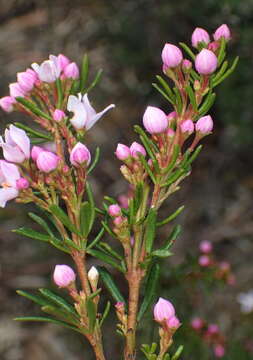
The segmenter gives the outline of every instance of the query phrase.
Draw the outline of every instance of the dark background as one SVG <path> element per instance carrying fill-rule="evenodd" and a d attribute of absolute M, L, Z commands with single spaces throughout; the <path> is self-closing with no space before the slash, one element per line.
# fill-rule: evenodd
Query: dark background
<path fill-rule="evenodd" d="M 252 114 L 253 92 L 252 82 L 253 50 L 253 0 L 209 0 L 195 1 L 191 0 L 171 1 L 166 0 L 62 1 L 0 0 L 0 96 L 7 95 L 8 83 L 15 81 L 16 72 L 25 70 L 33 61 L 41 62 L 51 54 L 63 53 L 79 63 L 85 51 L 89 54 L 92 75 L 99 67 L 104 69 L 103 80 L 90 96 L 96 109 L 100 110 L 110 103 L 115 103 L 117 107 L 91 130 L 87 143 L 93 151 L 98 144 L 102 149 L 102 158 L 92 180 L 99 204 L 104 193 L 116 196 L 126 190 L 126 184 L 120 175 L 118 162 L 113 155 L 118 142 L 128 143 L 137 139 L 132 129 L 133 124 L 140 124 L 145 107 L 149 104 L 160 106 L 167 112 L 171 110 L 151 85 L 155 75 L 161 73 L 160 53 L 165 42 L 190 42 L 190 36 L 196 26 L 205 27 L 211 34 L 221 23 L 227 23 L 232 30 L 233 38 L 230 44 L 229 59 L 240 54 L 240 61 L 236 72 L 218 88 L 216 102 L 212 110 L 215 125 L 213 135 L 203 140 L 205 148 L 194 165 L 192 176 L 185 181 L 179 194 L 171 199 L 165 211 L 185 203 L 186 208 L 179 220 L 184 230 L 174 249 L 175 256 L 169 263 L 180 264 L 188 252 L 196 255 L 199 241 L 206 239 L 215 242 L 215 252 L 218 259 L 231 261 L 237 280 L 236 286 L 231 289 L 219 289 L 204 297 L 195 309 L 185 306 L 187 299 L 180 290 L 176 295 L 178 312 L 183 321 L 193 315 L 201 315 L 213 322 L 218 322 L 228 338 L 233 353 L 228 359 L 252 359 L 251 347 L 252 328 L 251 315 L 242 316 L 236 298 L 239 292 L 252 289 L 252 236 L 253 232 L 252 209 L 253 174 L 252 169 Z M 68 261 L 60 253 L 28 239 L 22 239 L 10 231 L 28 222 L 26 213 L 32 206 L 17 205 L 12 201 L 5 210 L 0 210 L 1 227 L 0 242 L 0 358 L 4 360 L 44 360 L 49 359 L 64 360 L 92 359 L 87 346 L 83 346 L 81 339 L 52 325 L 21 325 L 12 321 L 13 317 L 24 314 L 36 314 L 38 310 L 26 300 L 16 295 L 15 288 L 30 289 L 48 285 L 55 264 Z M 111 334 L 115 324 L 108 319 L 105 340 L 109 358 L 118 358 L 119 338 Z M 25 121 L 18 113 L 7 114 L 0 112 L 1 128 L 12 120 Z M 164 266 L 163 295 L 169 297 L 174 293 L 166 282 L 166 273 L 171 272 L 171 267 L 167 262 Z M 203 353 L 199 355 L 188 347 L 185 354 L 187 359 L 212 359 L 213 355 Z"/>

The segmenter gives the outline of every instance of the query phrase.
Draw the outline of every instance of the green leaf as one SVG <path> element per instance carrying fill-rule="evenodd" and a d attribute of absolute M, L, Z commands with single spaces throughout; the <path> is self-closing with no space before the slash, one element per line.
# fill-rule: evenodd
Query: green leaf
<path fill-rule="evenodd" d="M 174 87 L 173 90 L 176 96 L 176 103 L 177 113 L 180 114 L 181 114 L 182 109 L 183 105 L 182 98 L 180 92 L 177 87 Z"/>
<path fill-rule="evenodd" d="M 76 318 L 75 318 L 61 309 L 59 309 L 51 305 L 44 305 L 46 306 L 42 306 L 41 310 L 46 313 L 54 316 L 60 320 L 62 320 L 73 325 L 74 325 L 78 326 L 80 320 Z"/>
<path fill-rule="evenodd" d="M 145 245 L 146 251 L 149 255 L 151 252 L 153 247 L 154 237 L 155 239 L 156 226 L 157 210 L 151 208 L 147 217 L 146 221 L 145 240 Z"/>
<path fill-rule="evenodd" d="M 18 295 L 25 297 L 30 300 L 42 306 L 50 304 L 50 303 L 43 298 L 39 296 L 32 294 L 29 293 L 25 291 L 19 290 L 16 291 Z"/>
<path fill-rule="evenodd" d="M 20 103 L 26 108 L 30 110 L 31 112 L 37 116 L 44 118 L 48 120 L 51 120 L 51 116 L 45 113 L 41 110 L 32 102 L 22 97 L 16 97 L 15 99 Z"/>
<path fill-rule="evenodd" d="M 32 218 L 37 224 L 41 225 L 46 232 L 52 237 L 54 237 L 54 235 L 50 228 L 44 219 L 37 215 L 31 212 L 28 213 L 28 214 L 30 218 Z"/>
<path fill-rule="evenodd" d="M 166 173 L 170 172 L 174 167 L 177 161 L 179 153 L 180 153 L 180 147 L 177 143 L 176 145 L 174 145 L 172 157 L 167 167 L 163 172 Z"/>
<path fill-rule="evenodd" d="M 151 169 L 150 168 L 150 167 L 145 158 L 141 153 L 139 157 L 139 158 L 144 168 L 150 177 L 153 183 L 156 184 L 156 180 L 154 175 Z"/>
<path fill-rule="evenodd" d="M 86 308 L 89 321 L 89 332 L 93 333 L 96 322 L 96 307 L 93 301 L 94 300 L 92 300 L 88 298 L 86 301 Z"/>
<path fill-rule="evenodd" d="M 161 221 L 157 222 L 156 226 L 157 225 L 158 226 L 162 226 L 173 220 L 184 210 L 184 206 L 182 206 L 178 208 L 175 212 L 165 219 Z"/>
<path fill-rule="evenodd" d="M 117 238 L 116 234 L 113 232 L 105 221 L 102 221 L 101 223 L 105 230 L 113 237 Z"/>
<path fill-rule="evenodd" d="M 70 220 L 67 214 L 58 206 L 54 204 L 49 206 L 50 211 L 67 227 L 70 231 L 75 233 L 81 236 L 81 234 L 80 232 Z"/>
<path fill-rule="evenodd" d="M 75 243 L 75 242 L 68 238 L 64 238 L 64 243 L 69 246 L 79 251 L 82 251 L 83 249 L 83 248 Z"/>
<path fill-rule="evenodd" d="M 32 316 L 28 317 L 18 317 L 13 319 L 16 321 L 22 321 L 43 322 L 47 322 L 63 326 L 69 329 L 76 331 L 80 333 L 82 333 L 82 331 L 77 328 L 59 320 L 56 320 L 52 318 L 37 316 Z"/>
<path fill-rule="evenodd" d="M 85 92 L 87 93 L 93 89 L 99 82 L 101 79 L 103 71 L 101 68 L 100 70 L 98 70 L 94 79 L 90 86 L 87 88 Z"/>
<path fill-rule="evenodd" d="M 173 93 L 168 84 L 161 76 L 157 75 L 156 77 L 157 79 L 163 87 L 165 91 L 170 98 L 173 103 L 175 102 L 174 94 Z"/>
<path fill-rule="evenodd" d="M 226 41 L 224 37 L 222 37 L 221 40 L 219 52 L 218 57 L 218 66 L 220 66 L 226 55 L 225 49 L 226 47 Z"/>
<path fill-rule="evenodd" d="M 219 80 L 216 81 L 213 85 L 213 87 L 217 86 L 220 83 L 225 80 L 228 76 L 232 74 L 232 73 L 235 69 L 238 63 L 239 59 L 238 55 L 234 60 L 232 66 L 227 70 L 223 76 L 221 76 Z"/>
<path fill-rule="evenodd" d="M 82 202 L 80 213 L 80 226 L 81 232 L 84 237 L 87 237 L 92 227 L 94 221 L 95 215 L 95 210 L 93 205 L 86 201 L 83 204 Z"/>
<path fill-rule="evenodd" d="M 164 90 L 161 89 L 156 83 L 152 83 L 152 85 L 161 95 L 173 105 L 174 105 L 174 101 L 172 100 L 171 99 Z"/>
<path fill-rule="evenodd" d="M 165 243 L 165 245 L 159 250 L 167 250 L 171 248 L 171 247 L 174 243 L 181 231 L 181 226 L 179 225 L 175 225 L 172 229 L 172 230 L 168 238 Z"/>
<path fill-rule="evenodd" d="M 165 258 L 173 255 L 169 250 L 159 249 L 157 250 L 156 250 L 151 253 L 152 257 Z"/>
<path fill-rule="evenodd" d="M 50 242 L 51 238 L 49 235 L 43 234 L 32 229 L 24 227 L 21 228 L 13 230 L 12 231 L 23 236 L 25 236 L 34 239 L 39 240 L 45 242 Z"/>
<path fill-rule="evenodd" d="M 185 89 L 189 97 L 190 101 L 191 104 L 194 110 L 197 111 L 198 106 L 197 106 L 195 94 L 191 86 L 192 85 L 187 85 Z"/>
<path fill-rule="evenodd" d="M 88 76 L 89 66 L 89 62 L 87 54 L 84 54 L 81 67 L 80 85 L 79 90 L 82 94 L 84 90 L 87 82 Z"/>
<path fill-rule="evenodd" d="M 191 156 L 189 158 L 187 162 L 187 165 L 190 165 L 196 158 L 199 154 L 203 147 L 202 145 L 199 145 L 195 150 Z"/>
<path fill-rule="evenodd" d="M 109 313 L 111 305 L 110 301 L 107 302 L 107 303 L 104 311 L 99 324 L 100 326 L 100 328 L 103 324 L 105 320 Z"/>
<path fill-rule="evenodd" d="M 171 360 L 178 360 L 183 351 L 184 347 L 183 345 L 180 345 L 176 352 L 172 357 Z"/>
<path fill-rule="evenodd" d="M 196 56 L 192 51 L 185 43 L 181 42 L 179 43 L 180 45 L 192 59 L 193 60 L 195 61 L 195 58 Z"/>
<path fill-rule="evenodd" d="M 221 67 L 217 73 L 212 77 L 211 78 L 211 84 L 212 84 L 221 78 L 221 77 L 225 72 L 228 66 L 228 61 L 224 61 Z"/>
<path fill-rule="evenodd" d="M 91 248 L 93 247 L 99 242 L 103 235 L 105 231 L 105 229 L 103 226 L 100 231 L 94 240 L 88 245 L 87 250 L 93 249 Z"/>
<path fill-rule="evenodd" d="M 124 298 L 114 281 L 113 278 L 109 272 L 103 267 L 99 267 L 97 268 L 102 281 L 116 302 L 123 302 L 125 305 L 126 303 L 126 302 Z"/>
<path fill-rule="evenodd" d="M 97 259 L 101 260 L 106 263 L 117 269 L 122 272 L 124 272 L 124 270 L 122 267 L 115 259 L 108 255 L 104 252 L 99 250 L 91 249 L 87 249 L 87 253 L 94 257 L 99 258 Z"/>
<path fill-rule="evenodd" d="M 66 311 L 66 312 L 75 316 L 77 316 L 77 313 L 73 306 L 69 304 L 66 300 L 57 295 L 51 291 L 43 288 L 44 289 L 39 289 L 39 292 L 45 297 L 51 301 L 59 306 Z"/>
<path fill-rule="evenodd" d="M 25 130 L 28 134 L 34 137 L 35 137 L 49 141 L 52 141 L 53 139 L 53 137 L 51 135 L 43 133 L 39 131 L 33 129 L 21 123 L 17 122 L 15 122 L 14 125 L 21 129 Z"/>
<path fill-rule="evenodd" d="M 217 94 L 210 92 L 209 93 L 205 100 L 202 104 L 199 109 L 199 116 L 202 116 L 206 114 L 207 113 L 214 103 L 216 96 L 216 95 Z"/>
<path fill-rule="evenodd" d="M 61 109 L 63 97 L 63 92 L 61 79 L 59 78 L 56 79 L 57 96 L 57 109 Z"/>
<path fill-rule="evenodd" d="M 112 248 L 108 243 L 104 242 L 100 242 L 98 248 L 107 252 L 113 257 L 114 257 L 119 260 L 121 261 L 125 259 L 122 256 L 112 249 Z"/>
<path fill-rule="evenodd" d="M 148 275 L 147 280 L 145 287 L 145 291 L 144 298 L 139 311 L 137 319 L 139 323 L 142 317 L 149 308 L 154 300 L 154 299 L 156 295 L 157 286 L 160 274 L 160 267 L 158 263 L 153 263 L 153 264 L 150 268 Z"/>
<path fill-rule="evenodd" d="M 100 149 L 101 148 L 97 147 L 95 153 L 95 155 L 94 160 L 89 168 L 88 167 L 87 174 L 90 174 L 96 166 L 99 160 L 100 156 Z"/>

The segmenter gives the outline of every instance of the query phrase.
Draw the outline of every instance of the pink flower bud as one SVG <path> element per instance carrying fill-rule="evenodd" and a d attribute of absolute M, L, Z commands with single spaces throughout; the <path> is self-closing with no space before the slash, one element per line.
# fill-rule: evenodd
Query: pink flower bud
<path fill-rule="evenodd" d="M 206 135 L 213 131 L 213 121 L 211 116 L 210 115 L 206 115 L 206 116 L 201 117 L 196 123 L 195 127 L 196 131 L 202 134 L 202 135 Z"/>
<path fill-rule="evenodd" d="M 37 146 L 33 146 L 32 150 L 31 151 L 31 156 L 34 162 L 35 160 L 35 163 L 37 159 L 39 154 L 40 153 L 46 150 L 41 147 Z"/>
<path fill-rule="evenodd" d="M 27 189 L 29 186 L 29 181 L 25 178 L 21 178 L 23 177 L 19 178 L 16 182 L 16 187 L 18 190 Z"/>
<path fill-rule="evenodd" d="M 10 96 L 14 98 L 19 97 L 23 97 L 25 96 L 25 92 L 21 87 L 19 84 L 20 83 L 15 82 L 17 83 L 13 83 L 9 84 Z"/>
<path fill-rule="evenodd" d="M 203 326 L 204 324 L 202 319 L 197 317 L 195 319 L 194 317 L 191 321 L 191 324 L 192 328 L 196 330 L 200 330 Z"/>
<path fill-rule="evenodd" d="M 219 264 L 219 268 L 223 271 L 226 272 L 230 271 L 231 267 L 229 263 L 225 261 L 224 261 Z"/>
<path fill-rule="evenodd" d="M 212 252 L 213 247 L 210 241 L 204 240 L 205 241 L 201 241 L 199 247 L 200 251 L 203 253 L 207 254 L 211 252 Z"/>
<path fill-rule="evenodd" d="M 118 198 L 119 203 L 121 207 L 127 209 L 129 205 L 129 200 L 128 196 L 127 196 L 123 194 L 121 195 L 119 195 Z"/>
<path fill-rule="evenodd" d="M 79 78 L 79 69 L 76 63 L 74 62 L 73 62 L 69 64 L 64 68 L 64 74 L 66 78 L 76 79 Z"/>
<path fill-rule="evenodd" d="M 130 148 L 127 146 L 123 144 L 118 143 L 117 148 L 115 152 L 116 157 L 120 160 L 124 161 L 125 160 L 131 156 Z"/>
<path fill-rule="evenodd" d="M 218 43 L 220 42 L 214 41 L 210 43 L 209 42 L 208 49 L 209 50 L 210 50 L 215 53 L 216 53 L 216 52 L 219 48 L 220 44 Z"/>
<path fill-rule="evenodd" d="M 79 142 L 74 146 L 70 154 L 70 161 L 73 165 L 78 167 L 78 166 L 83 164 L 87 166 L 89 165 L 91 160 L 91 156 L 89 151 L 87 147 L 83 144 Z"/>
<path fill-rule="evenodd" d="M 216 55 L 211 51 L 207 49 L 202 49 L 200 53 L 196 56 L 195 63 L 195 67 L 199 74 L 206 75 L 212 74 L 216 69 L 218 65 L 218 61 Z"/>
<path fill-rule="evenodd" d="M 211 263 L 209 256 L 205 255 L 203 255 L 199 257 L 198 262 L 200 266 L 204 267 L 208 267 Z"/>
<path fill-rule="evenodd" d="M 219 326 L 216 324 L 210 324 L 207 329 L 207 333 L 210 335 L 213 335 L 218 333 L 219 331 Z"/>
<path fill-rule="evenodd" d="M 26 92 L 28 92 L 32 90 L 34 86 L 35 80 L 33 75 L 32 75 L 28 72 L 21 72 L 17 74 L 17 77 L 18 83 L 23 91 Z"/>
<path fill-rule="evenodd" d="M 167 320 L 166 323 L 169 329 L 175 330 L 179 328 L 180 324 L 180 323 L 179 319 L 175 316 L 173 316 Z"/>
<path fill-rule="evenodd" d="M 124 312 L 125 308 L 124 302 L 117 302 L 115 305 L 116 310 L 120 312 Z"/>
<path fill-rule="evenodd" d="M 175 316 L 175 311 L 174 307 L 171 302 L 167 300 L 160 297 L 158 301 L 154 307 L 154 312 L 153 310 L 155 322 L 156 321 L 159 322 L 165 321 L 169 319 L 174 316 Z"/>
<path fill-rule="evenodd" d="M 208 32 L 202 28 L 199 28 L 197 27 L 192 34 L 191 40 L 192 42 L 192 46 L 196 48 L 202 43 L 206 46 L 210 41 L 210 38 Z"/>
<path fill-rule="evenodd" d="M 180 126 L 182 133 L 184 133 L 185 135 L 185 133 L 189 134 L 193 133 L 194 129 L 194 124 L 192 120 L 190 119 L 186 119 L 188 120 L 183 121 Z"/>
<path fill-rule="evenodd" d="M 120 226 L 122 224 L 123 220 L 122 216 L 119 216 L 115 218 L 113 222 L 115 226 Z"/>
<path fill-rule="evenodd" d="M 113 217 L 117 217 L 121 215 L 121 209 L 119 205 L 117 204 L 113 204 L 108 207 L 108 211 L 109 215 Z"/>
<path fill-rule="evenodd" d="M 167 118 L 169 122 L 169 124 L 174 121 L 177 117 L 177 115 L 176 111 L 174 111 L 170 112 L 167 116 Z"/>
<path fill-rule="evenodd" d="M 64 69 L 70 62 L 69 58 L 62 54 L 59 54 L 57 58 L 58 60 L 58 65 L 61 71 L 64 70 Z"/>
<path fill-rule="evenodd" d="M 173 138 L 175 135 L 175 131 L 172 129 L 170 127 L 167 131 L 167 134 L 169 138 Z"/>
<path fill-rule="evenodd" d="M 53 118 L 56 122 L 60 122 L 66 115 L 65 114 L 62 110 L 58 109 L 56 109 L 53 114 Z"/>
<path fill-rule="evenodd" d="M 184 72 L 184 73 L 188 73 L 192 68 L 192 62 L 187 59 L 184 59 L 182 63 L 182 68 Z"/>
<path fill-rule="evenodd" d="M 37 80 L 38 82 L 38 77 L 37 73 L 33 70 L 29 68 L 27 70 L 26 68 L 26 73 L 27 73 L 33 77 L 34 81 L 34 84 Z"/>
<path fill-rule="evenodd" d="M 76 276 L 72 268 L 66 265 L 56 265 L 55 268 L 53 276 L 54 281 L 57 286 L 62 287 L 67 287 L 76 280 Z"/>
<path fill-rule="evenodd" d="M 8 113 L 13 111 L 13 106 L 16 102 L 15 98 L 14 98 L 10 96 L 6 96 L 0 99 L 0 106 L 5 112 L 9 112 Z"/>
<path fill-rule="evenodd" d="M 36 161 L 37 167 L 43 172 L 48 173 L 56 169 L 58 165 L 60 158 L 55 154 L 51 152 L 47 151 L 43 151 L 39 153 Z"/>
<path fill-rule="evenodd" d="M 160 109 L 156 107 L 150 106 L 148 106 L 143 116 L 143 124 L 146 130 L 151 134 L 155 134 L 164 132 L 168 126 L 168 120 L 166 114 Z"/>
<path fill-rule="evenodd" d="M 176 46 L 172 44 L 166 43 L 162 51 L 162 56 L 163 64 L 164 64 L 166 68 L 173 68 L 179 65 L 183 59 L 183 56 L 181 50 Z"/>
<path fill-rule="evenodd" d="M 214 353 L 217 358 L 222 358 L 225 354 L 225 349 L 223 345 L 219 344 L 218 344 L 214 346 Z"/>
<path fill-rule="evenodd" d="M 219 28 L 218 27 L 213 35 L 215 41 L 217 41 L 221 39 L 223 36 L 225 39 L 226 40 L 230 40 L 231 38 L 231 33 L 229 28 L 226 24 L 222 24 Z"/>
<path fill-rule="evenodd" d="M 143 155 L 144 156 L 146 156 L 146 151 L 144 147 L 138 143 L 137 142 L 133 142 L 131 146 L 130 145 L 130 150 L 131 156 L 138 159 L 138 157 L 139 153 Z"/>

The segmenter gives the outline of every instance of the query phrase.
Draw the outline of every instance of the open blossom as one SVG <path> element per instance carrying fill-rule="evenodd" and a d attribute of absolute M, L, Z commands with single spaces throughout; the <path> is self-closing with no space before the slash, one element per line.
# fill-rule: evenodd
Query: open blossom
<path fill-rule="evenodd" d="M 89 130 L 107 111 L 115 107 L 114 103 L 108 106 L 102 111 L 97 114 L 95 110 L 91 105 L 88 99 L 88 95 L 86 93 L 83 97 L 80 93 L 78 96 L 70 95 L 68 99 L 67 110 L 74 113 L 74 114 L 70 121 L 74 128 L 78 130 L 83 129 Z"/>
<path fill-rule="evenodd" d="M 0 193 L 0 207 L 4 208 L 6 204 L 6 202 L 13 199 L 17 197 L 19 193 L 17 182 L 21 177 L 17 166 L 13 164 L 9 163 L 4 160 L 0 160 L 0 186 L 1 184 Z"/>
<path fill-rule="evenodd" d="M 0 145 L 3 149 L 3 155 L 5 159 L 5 160 L 16 163 L 22 163 L 26 158 L 27 160 L 30 156 L 30 140 L 28 136 L 26 134 L 24 130 L 20 129 L 13 125 L 10 125 L 9 129 L 5 129 L 5 143 L 2 137 L 0 137 Z"/>
<path fill-rule="evenodd" d="M 79 69 L 76 63 L 75 62 L 71 62 L 73 63 L 68 64 L 64 69 L 63 71 L 66 78 L 70 78 L 75 79 L 79 78 Z"/>
<path fill-rule="evenodd" d="M 49 55 L 49 60 L 44 61 L 41 65 L 34 63 L 31 66 L 33 69 L 37 74 L 40 80 L 46 82 L 50 83 L 54 82 L 58 78 L 59 78 L 61 72 L 61 68 L 57 57 L 53 55 Z"/>
<path fill-rule="evenodd" d="M 59 54 L 57 58 L 58 62 L 58 65 L 61 71 L 63 71 L 65 68 L 70 62 L 69 58 L 62 54 Z"/>
<path fill-rule="evenodd" d="M 23 91 L 28 92 L 32 90 L 36 81 L 36 78 L 30 73 L 26 71 L 24 72 L 19 72 L 17 75 L 18 84 L 19 84 Z"/>

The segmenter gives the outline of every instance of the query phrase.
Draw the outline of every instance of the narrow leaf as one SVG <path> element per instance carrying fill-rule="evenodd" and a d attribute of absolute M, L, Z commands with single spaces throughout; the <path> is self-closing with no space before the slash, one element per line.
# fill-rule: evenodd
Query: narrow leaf
<path fill-rule="evenodd" d="M 73 306 L 69 304 L 66 300 L 57 295 L 51 291 L 43 288 L 44 289 L 39 289 L 40 293 L 45 297 L 51 301 L 59 306 L 67 312 L 73 315 L 77 316 L 77 314 Z"/>
<path fill-rule="evenodd" d="M 67 214 L 58 206 L 54 204 L 49 206 L 50 211 L 67 227 L 70 231 L 75 233 L 79 235 L 81 235 L 77 228 L 75 226 L 70 220 Z"/>
<path fill-rule="evenodd" d="M 86 308 L 89 321 L 89 332 L 93 333 L 96 321 L 96 307 L 93 301 L 94 300 L 92 300 L 88 298 L 86 301 Z"/>
<path fill-rule="evenodd" d="M 18 234 L 34 239 L 46 242 L 48 242 L 52 239 L 51 238 L 49 235 L 45 234 L 43 234 L 32 229 L 24 227 L 21 228 L 13 230 L 12 231 Z"/>
<path fill-rule="evenodd" d="M 50 304 L 49 302 L 48 304 L 48 301 L 41 297 L 33 294 L 31 294 L 25 291 L 19 290 L 15 291 L 21 296 L 25 297 L 30 300 L 42 306 Z"/>
<path fill-rule="evenodd" d="M 174 105 L 173 99 L 172 101 L 171 98 L 167 95 L 165 91 L 160 88 L 156 83 L 152 83 L 152 85 L 161 95 L 173 105 Z"/>
<path fill-rule="evenodd" d="M 122 267 L 115 259 L 108 255 L 106 253 L 99 250 L 92 249 L 88 249 L 90 250 L 87 250 L 87 253 L 99 259 L 117 269 L 122 272 L 124 272 L 123 268 Z"/>
<path fill-rule="evenodd" d="M 48 120 L 51 120 L 51 116 L 45 113 L 41 110 L 32 102 L 22 97 L 16 97 L 15 99 L 20 103 L 26 108 L 30 110 L 31 112 L 37 116 L 44 118 Z"/>
<path fill-rule="evenodd" d="M 158 226 L 162 226 L 173 220 L 184 210 L 184 206 L 182 206 L 178 208 L 175 212 L 165 219 L 159 222 L 158 221 L 156 225 Z"/>
<path fill-rule="evenodd" d="M 28 317 L 18 317 L 13 319 L 16 321 L 20 321 L 43 322 L 48 322 L 66 327 L 67 328 L 76 331 L 80 333 L 82 333 L 82 331 L 77 328 L 59 320 L 56 320 L 52 318 L 37 316 L 32 316 Z"/>
<path fill-rule="evenodd" d="M 182 345 L 180 345 L 176 352 L 172 357 L 171 360 L 178 360 L 183 351 L 184 346 Z"/>
<path fill-rule="evenodd" d="M 100 231 L 94 240 L 88 245 L 87 250 L 91 249 L 93 247 L 99 242 L 103 235 L 105 231 L 105 229 L 103 226 Z"/>
<path fill-rule="evenodd" d="M 109 313 L 111 305 L 110 301 L 107 302 L 107 303 L 104 311 L 100 321 L 100 327 L 102 326 L 105 320 Z"/>
<path fill-rule="evenodd" d="M 180 45 L 187 53 L 192 59 L 192 60 L 196 60 L 195 59 L 196 56 L 192 51 L 185 43 L 181 42 L 179 43 Z"/>
<path fill-rule="evenodd" d="M 29 134 L 34 137 L 35 137 L 47 140 L 48 141 L 52 141 L 53 139 L 51 135 L 43 133 L 39 131 L 33 129 L 21 123 L 17 122 L 15 122 L 14 125 L 24 130 Z"/>
<path fill-rule="evenodd" d="M 96 75 L 92 83 L 91 84 L 86 90 L 87 93 L 93 89 L 98 83 L 101 79 L 103 71 L 101 68 L 96 74 Z"/>
<path fill-rule="evenodd" d="M 189 85 L 187 86 L 185 87 L 187 88 L 185 88 L 190 100 L 190 102 L 194 110 L 197 111 L 198 106 L 197 106 L 195 94 L 193 91 L 192 87 Z"/>
<path fill-rule="evenodd" d="M 80 85 L 79 90 L 82 93 L 85 88 L 87 81 L 88 78 L 89 62 L 87 54 L 84 54 L 81 67 Z"/>
<path fill-rule="evenodd" d="M 89 168 L 88 167 L 87 174 L 90 174 L 96 166 L 99 160 L 100 156 L 100 149 L 101 148 L 97 147 L 95 153 L 95 155 L 94 160 Z"/>
<path fill-rule="evenodd" d="M 156 209 L 150 209 L 149 213 L 146 220 L 145 242 L 145 244 L 146 250 L 148 254 L 152 251 L 154 239 L 155 238 L 156 224 L 157 213 Z"/>
<path fill-rule="evenodd" d="M 109 272 L 103 267 L 99 267 L 97 268 L 102 281 L 116 302 L 123 302 L 125 305 L 126 303 L 126 302 L 124 298 L 114 281 L 113 278 Z"/>

